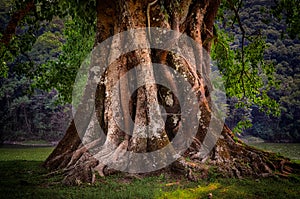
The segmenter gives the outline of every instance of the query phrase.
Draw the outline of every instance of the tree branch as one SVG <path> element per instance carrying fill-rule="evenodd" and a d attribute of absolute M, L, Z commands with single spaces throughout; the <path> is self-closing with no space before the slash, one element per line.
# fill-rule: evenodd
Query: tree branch
<path fill-rule="evenodd" d="M 0 43 L 2 43 L 6 46 L 8 46 L 10 42 L 16 31 L 16 29 L 21 20 L 24 19 L 25 16 L 32 11 L 35 7 L 34 1 L 33 0 L 29 2 L 28 2 L 25 7 L 19 10 L 13 14 L 6 28 L 0 41 Z"/>
<path fill-rule="evenodd" d="M 242 81 L 243 89 L 243 97 L 245 97 L 245 92 L 244 81 L 242 76 L 244 75 L 245 71 L 245 57 L 244 46 L 246 34 L 246 32 L 241 21 L 239 14 L 239 10 L 242 1 L 239 2 L 238 8 L 235 7 L 233 2 L 231 1 L 233 0 L 227 0 L 228 4 L 229 2 L 230 7 L 233 11 L 235 14 L 235 18 L 237 21 L 240 29 L 242 33 L 242 38 L 241 55 L 242 69 L 240 77 Z"/>

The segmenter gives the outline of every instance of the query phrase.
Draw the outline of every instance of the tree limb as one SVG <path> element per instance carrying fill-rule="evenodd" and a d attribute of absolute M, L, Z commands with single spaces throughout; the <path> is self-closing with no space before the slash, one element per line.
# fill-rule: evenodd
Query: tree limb
<path fill-rule="evenodd" d="M 16 31 L 16 29 L 21 20 L 24 19 L 25 16 L 32 11 L 35 7 L 34 1 L 33 0 L 29 2 L 28 2 L 25 7 L 19 10 L 13 14 L 6 28 L 0 41 L 0 43 L 2 43 L 6 46 L 8 46 L 10 42 Z"/>

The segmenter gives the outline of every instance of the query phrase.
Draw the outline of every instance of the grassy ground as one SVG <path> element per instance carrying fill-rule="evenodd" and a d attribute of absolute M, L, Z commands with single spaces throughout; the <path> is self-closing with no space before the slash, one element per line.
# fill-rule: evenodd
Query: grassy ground
<path fill-rule="evenodd" d="M 282 155 L 288 157 L 293 160 L 299 163 L 300 163 L 300 143 L 261 143 L 252 143 L 254 144 L 249 144 L 251 145 L 264 150 L 274 152 L 280 155 Z"/>
<path fill-rule="evenodd" d="M 213 198 L 299 198 L 300 194 L 300 175 L 295 175 L 287 179 L 276 178 L 256 179 L 226 179 L 218 177 L 215 173 L 211 173 L 208 179 L 195 183 L 188 182 L 184 179 L 175 179 L 167 175 L 163 175 L 141 179 L 134 179 L 122 176 L 113 176 L 101 179 L 94 185 L 84 184 L 78 187 L 67 187 L 57 183 L 61 178 L 61 176 L 47 176 L 47 172 L 41 165 L 53 148 L 0 148 L 0 198 L 96 198 L 206 198 L 209 193 L 213 193 Z"/>

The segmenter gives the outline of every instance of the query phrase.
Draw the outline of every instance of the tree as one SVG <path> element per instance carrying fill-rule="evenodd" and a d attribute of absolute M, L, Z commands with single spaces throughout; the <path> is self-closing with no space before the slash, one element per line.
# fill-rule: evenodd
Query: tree
<path fill-rule="evenodd" d="M 103 176 L 121 171 L 137 173 L 153 171 L 159 169 L 168 162 L 170 169 L 186 174 L 189 179 L 193 180 L 197 179 L 197 174 L 205 176 L 210 166 L 216 166 L 219 171 L 228 176 L 265 176 L 270 175 L 276 170 L 283 172 L 291 172 L 291 164 L 288 159 L 255 149 L 246 145 L 237 139 L 214 111 L 213 83 L 209 80 L 210 70 L 210 62 L 208 58 L 216 37 L 214 22 L 221 2 L 217 0 L 193 1 L 141 1 L 137 0 L 117 1 L 97 0 L 95 6 L 97 13 L 97 30 L 94 48 L 91 61 L 88 80 L 81 100 L 79 104 L 75 115 L 64 137 L 43 165 L 52 170 L 62 169 L 66 176 L 63 181 L 67 184 L 74 184 L 82 182 L 94 182 L 96 174 Z M 242 92 L 241 98 L 248 94 L 261 98 L 257 92 L 246 92 L 251 85 L 248 81 L 246 85 L 243 78 L 251 68 L 246 63 L 245 51 L 243 49 L 239 55 L 241 59 L 241 76 L 226 76 L 233 80 L 239 79 L 236 84 Z M 189 55 L 187 60 L 179 51 L 166 50 L 158 46 L 159 41 L 165 41 L 164 46 L 170 49 L 183 45 L 183 51 Z M 219 136 L 209 128 L 211 123 L 221 127 Z M 161 70 L 156 70 L 152 63 L 170 66 Z M 239 2 L 228 0 L 230 6 L 235 12 L 239 12 L 234 5 Z M 86 7 L 93 7 L 93 1 L 79 1 Z M 186 81 L 192 87 L 187 91 L 181 91 Z M 194 41 L 190 43 L 181 39 L 186 35 Z M 168 86 L 155 84 L 164 79 Z M 75 6 L 76 12 L 82 12 L 82 6 Z M 161 111 L 159 105 L 165 109 L 165 113 L 160 115 Z M 193 109 L 183 109 L 187 103 Z M 247 62 L 257 63 L 254 57 Z M 132 79 L 123 78 L 127 75 L 136 77 Z M 242 50 L 246 40 L 243 34 Z M 183 76 L 185 80 L 177 81 L 179 76 Z M 129 50 L 119 56 L 122 49 Z M 102 128 L 104 136 L 98 136 Z M 189 99 L 190 91 L 195 98 Z M 224 73 L 229 62 L 223 66 Z M 226 55 L 226 47 L 223 47 L 223 54 Z M 140 45 L 139 48 L 130 49 L 131 47 Z M 162 40 L 164 33 L 168 39 Z M 157 44 L 156 48 L 149 48 Z M 120 33 L 128 31 L 125 35 Z M 84 17 L 88 17 L 85 11 Z M 131 73 L 132 69 L 136 71 Z"/>
<path fill-rule="evenodd" d="M 169 167 L 184 172 L 191 179 L 195 178 L 191 171 L 196 170 L 203 174 L 207 171 L 207 165 L 215 165 L 219 170 L 229 176 L 268 175 L 277 169 L 283 171 L 290 171 L 289 167 L 284 166 L 289 160 L 282 158 L 277 158 L 272 154 L 260 151 L 245 145 L 234 137 L 230 130 L 224 125 L 219 139 L 210 153 L 204 153 L 205 147 L 201 146 L 204 142 L 213 114 L 213 107 L 211 93 L 211 84 L 208 79 L 210 63 L 206 61 L 204 51 L 210 52 L 214 34 L 214 21 L 221 1 L 155 1 L 151 2 L 137 1 L 116 2 L 108 1 L 97 1 L 97 31 L 96 44 L 101 43 L 110 37 L 121 32 L 150 26 L 170 29 L 186 34 L 205 50 L 195 47 L 191 51 L 196 60 L 196 67 L 177 54 L 168 52 L 162 49 L 141 48 L 130 51 L 119 57 L 115 54 L 119 48 L 125 48 L 126 39 L 132 41 L 133 46 L 136 38 L 146 44 L 157 38 L 152 37 L 153 30 L 148 29 L 112 39 L 108 51 L 104 47 L 94 50 L 93 66 L 89 74 L 89 80 L 81 102 L 78 107 L 76 114 L 65 135 L 56 148 L 46 161 L 45 166 L 51 169 L 64 169 L 66 173 L 64 182 L 68 184 L 84 181 L 94 182 L 96 173 L 102 176 L 123 170 L 128 172 L 151 171 L 146 165 L 152 163 L 154 170 L 164 163 L 177 153 L 173 146 L 176 133 L 180 134 L 178 128 L 182 127 L 186 140 L 182 139 L 182 145 L 191 144 Z M 168 65 L 177 70 L 182 75 L 186 73 L 186 77 L 197 97 L 199 112 L 195 109 L 188 113 L 193 117 L 199 116 L 200 121 L 195 137 L 189 138 L 193 131 L 193 125 L 198 125 L 192 122 L 187 126 L 187 118 L 178 117 L 178 122 L 173 119 L 175 115 L 182 114 L 186 110 L 181 110 L 182 105 L 175 94 L 180 87 L 168 69 L 158 74 L 168 81 L 171 89 L 155 84 L 147 84 L 139 88 L 132 96 L 128 96 L 129 90 L 135 82 L 126 80 L 118 84 L 119 79 L 137 65 L 152 62 Z M 154 72 L 151 64 L 145 64 L 140 68 L 136 69 L 136 82 L 157 82 L 159 77 Z M 162 115 L 153 113 L 158 110 L 153 104 L 161 104 L 165 109 L 168 115 L 165 125 L 161 126 Z M 106 62 L 105 58 L 118 57 L 105 71 L 101 71 L 101 67 Z M 162 150 L 167 149 L 159 156 L 151 155 L 144 159 L 137 154 L 149 153 Z M 169 47 L 180 38 L 174 34 L 169 34 Z M 95 136 L 99 130 L 95 123 L 99 123 L 106 136 Z M 89 99 L 95 99 L 95 115 L 89 108 L 94 106 L 89 103 Z M 115 90 L 119 91 L 118 100 L 113 97 Z M 103 73 L 100 83 L 94 81 Z M 132 129 L 129 123 L 132 118 L 135 123 Z M 138 164 L 135 158 L 142 158 L 137 160 L 146 164 Z M 82 116 L 89 119 L 83 121 Z M 120 120 L 124 126 L 119 125 Z M 170 104 L 167 99 L 172 99 Z M 149 124 L 154 124 L 155 128 Z M 148 168 L 138 168 L 142 166 Z"/>

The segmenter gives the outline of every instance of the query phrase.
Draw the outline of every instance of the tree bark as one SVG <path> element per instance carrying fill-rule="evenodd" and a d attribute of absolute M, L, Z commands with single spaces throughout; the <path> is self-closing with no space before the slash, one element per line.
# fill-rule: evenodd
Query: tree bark
<path fill-rule="evenodd" d="M 91 64 L 96 65 L 112 62 L 107 69 L 101 68 L 92 68 L 86 90 L 75 116 L 63 138 L 44 164 L 48 168 L 52 170 L 62 169 L 65 174 L 64 183 L 69 184 L 75 184 L 81 182 L 94 182 L 96 173 L 103 177 L 118 171 L 112 168 L 124 166 L 124 161 L 128 158 L 127 167 L 132 167 L 138 171 L 142 170 L 134 163 L 133 156 L 126 156 L 128 151 L 138 154 L 155 152 L 167 147 L 166 154 L 160 154 L 160 159 L 153 162 L 159 164 L 168 158 L 168 154 L 172 154 L 174 141 L 180 127 L 182 127 L 184 136 L 188 137 L 193 134 L 192 126 L 185 125 L 189 119 L 181 117 L 183 111 L 177 98 L 184 97 L 185 93 L 180 93 L 180 83 L 175 81 L 170 70 L 164 69 L 160 74 L 156 74 L 151 64 L 153 62 L 166 65 L 185 76 L 192 89 L 197 95 L 198 105 L 200 112 L 198 129 L 188 149 L 170 165 L 171 170 L 183 172 L 193 181 L 197 178 L 191 171 L 198 171 L 203 174 L 207 173 L 208 166 L 216 166 L 224 175 L 240 177 L 245 176 L 264 176 L 271 175 L 276 170 L 283 172 L 290 171 L 290 167 L 285 166 L 289 161 L 284 158 L 252 148 L 235 139 L 229 128 L 225 124 L 222 130 L 221 135 L 210 153 L 203 153 L 203 145 L 207 144 L 205 140 L 213 116 L 212 111 L 214 107 L 211 103 L 209 73 L 210 64 L 208 58 L 211 45 L 210 39 L 213 35 L 213 25 L 221 0 L 179 1 L 147 1 L 133 0 L 121 1 L 97 0 L 97 30 L 95 46 L 112 36 L 125 31 L 148 27 L 156 27 L 170 29 L 186 34 L 199 45 L 193 47 L 191 52 L 195 58 L 194 65 L 183 57 L 160 49 L 142 48 L 123 55 L 112 61 L 120 48 L 126 48 L 126 40 L 133 40 L 137 38 L 146 44 L 160 38 L 154 38 L 151 31 L 129 34 L 127 38 L 117 37 L 108 44 L 109 51 L 101 49 L 93 54 L 94 57 L 105 57 L 105 59 L 97 59 Z M 118 81 L 135 67 L 134 80 Z M 144 86 L 138 88 L 131 97 L 127 92 L 140 82 L 145 82 Z M 175 33 L 165 45 L 170 47 L 179 38 Z M 158 82 L 160 78 L 169 83 L 170 89 L 153 83 Z M 106 137 L 97 137 L 99 130 L 96 124 L 98 122 Z M 159 104 L 164 107 L 166 117 L 160 114 L 154 114 L 160 112 Z M 95 85 L 94 77 L 98 77 L 102 74 L 100 83 Z M 113 98 L 115 90 L 121 93 L 117 98 Z M 197 116 L 197 110 L 191 110 L 191 115 Z M 139 161 L 152 162 L 146 158 Z M 185 140 L 181 141 L 183 145 L 189 143 Z M 129 125 L 132 119 L 135 126 Z M 95 106 L 95 114 L 91 111 Z M 80 120 L 83 115 L 86 120 Z M 120 125 L 117 121 L 121 121 L 122 129 Z M 111 167 L 112 163 L 117 167 Z M 87 135 L 82 139 L 82 135 Z M 108 56 L 99 56 L 104 54 Z"/>

